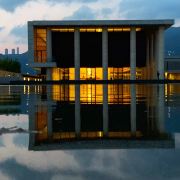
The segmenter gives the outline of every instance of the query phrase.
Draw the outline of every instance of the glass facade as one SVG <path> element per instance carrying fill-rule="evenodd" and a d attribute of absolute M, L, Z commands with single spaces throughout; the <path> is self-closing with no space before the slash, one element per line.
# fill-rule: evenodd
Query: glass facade
<path fill-rule="evenodd" d="M 50 44 L 52 43 L 52 56 L 53 62 L 56 62 L 56 67 L 52 68 L 52 80 L 56 81 L 63 80 L 75 80 L 74 55 L 74 27 L 68 28 L 44 27 L 35 27 L 34 30 L 34 61 L 40 63 L 47 63 L 47 28 L 51 30 L 52 34 L 52 38 Z M 79 27 L 80 35 L 80 47 L 81 51 L 80 56 L 80 80 L 103 80 L 102 55 L 102 27 L 99 28 L 95 27 Z M 108 27 L 109 39 L 109 46 L 113 48 L 108 48 L 108 65 L 109 63 L 108 72 L 108 80 L 130 80 L 130 64 L 129 47 L 130 27 Z M 136 57 L 137 64 L 136 65 L 136 79 L 147 79 L 147 69 L 144 58 L 145 58 L 144 53 L 142 59 L 140 55 Z M 142 28 L 136 27 L 137 37 L 137 47 L 139 47 L 138 42 L 138 38 L 140 43 L 145 36 L 139 37 L 139 33 L 144 35 L 144 32 Z M 137 54 L 143 54 L 138 52 L 142 49 L 141 45 L 139 51 L 137 48 Z M 88 38 L 90 33 L 93 38 Z M 93 47 L 95 44 L 99 44 L 95 48 Z M 91 34 L 96 34 L 99 36 L 94 36 Z M 91 47 L 88 43 L 87 42 L 91 43 Z M 143 44 L 145 41 L 143 39 Z M 172 79 L 172 77 L 168 79 Z"/>
<path fill-rule="evenodd" d="M 100 67 L 95 68 L 84 67 L 80 68 L 80 80 L 103 80 L 103 68 L 98 68 Z M 74 77 L 75 72 L 75 68 L 53 68 L 52 71 L 52 80 L 56 81 L 63 80 L 75 80 L 75 75 Z M 108 70 L 108 80 L 126 80 L 130 79 L 130 67 L 117 68 L 109 67 Z M 136 68 L 136 79 L 145 79 L 146 77 L 146 73 L 145 68 Z"/>
<path fill-rule="evenodd" d="M 34 30 L 34 60 L 35 62 L 39 62 L 43 63 L 47 61 L 47 30 L 44 28 L 45 29 L 37 28 L 35 29 Z"/>

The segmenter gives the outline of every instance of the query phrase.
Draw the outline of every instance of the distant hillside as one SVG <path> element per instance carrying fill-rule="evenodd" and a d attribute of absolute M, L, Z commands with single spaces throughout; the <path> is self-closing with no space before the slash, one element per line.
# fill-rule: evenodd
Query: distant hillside
<path fill-rule="evenodd" d="M 168 55 L 168 51 L 171 51 L 171 54 L 174 55 L 180 55 L 180 27 L 171 27 L 173 28 L 168 28 L 170 29 L 166 30 L 165 35 L 165 55 Z"/>

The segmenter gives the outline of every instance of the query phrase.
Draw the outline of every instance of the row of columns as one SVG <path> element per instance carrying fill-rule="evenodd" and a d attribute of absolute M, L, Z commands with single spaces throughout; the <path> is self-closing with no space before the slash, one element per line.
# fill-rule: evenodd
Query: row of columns
<path fill-rule="evenodd" d="M 161 84 L 157 86 L 157 90 L 156 88 L 153 90 L 157 92 L 156 97 L 154 97 L 154 98 L 157 103 L 156 105 L 157 109 L 156 113 L 154 114 L 157 121 L 156 123 L 159 133 L 164 133 L 165 131 L 164 124 L 165 112 L 164 107 L 165 109 L 164 98 L 164 85 Z M 137 114 L 136 104 L 137 106 L 136 97 L 136 86 L 135 84 L 131 84 L 130 87 L 131 100 L 130 107 L 130 114 L 131 130 L 131 134 L 134 136 L 136 136 L 137 128 L 136 117 L 137 119 Z M 75 85 L 75 128 L 76 136 L 79 137 L 81 132 L 81 111 L 80 92 L 80 85 Z M 109 85 L 105 84 L 103 86 L 103 136 L 106 137 L 108 136 L 109 128 L 109 115 L 108 110 L 109 112 L 108 103 L 108 86 Z M 152 105 L 151 103 L 150 107 Z M 147 117 L 150 118 L 152 117 Z"/>
<path fill-rule="evenodd" d="M 103 84 L 103 135 L 104 137 L 108 137 L 109 128 L 109 115 L 108 110 L 109 112 L 108 103 L 108 86 L 107 84 Z M 80 85 L 75 85 L 75 121 L 75 128 L 76 136 L 79 137 L 81 132 L 81 108 L 80 97 Z M 133 83 L 131 86 L 131 95 L 130 116 L 131 128 L 131 132 L 133 136 L 136 136 L 136 100 L 136 87 Z"/>
<path fill-rule="evenodd" d="M 149 114 L 147 114 L 148 117 L 151 122 L 152 120 L 152 115 L 155 119 L 155 122 L 157 129 L 159 133 L 165 133 L 164 118 L 165 120 L 165 108 L 164 95 L 165 97 L 164 90 L 164 84 L 160 84 L 150 93 L 154 93 L 150 95 L 150 101 L 153 97 L 154 101 L 152 105 L 152 101 L 150 104 L 147 104 L 147 108 L 152 107 L 150 108 L 154 110 L 155 111 L 153 115 Z M 130 88 L 131 97 L 130 112 L 131 132 L 132 136 L 136 136 L 137 129 L 137 125 L 136 121 L 137 117 L 136 111 L 136 85 L 131 83 Z M 80 91 L 80 85 L 75 85 L 75 129 L 76 137 L 79 137 L 81 132 L 81 112 Z M 108 113 L 108 85 L 104 83 L 103 88 L 103 135 L 104 137 L 108 137 L 109 127 L 109 121 L 110 121 Z M 32 108 L 29 109 L 29 115 L 30 119 L 29 124 L 29 128 L 30 132 L 34 132 L 38 130 L 36 128 L 37 121 L 36 117 L 37 111 L 36 107 L 38 107 L 38 101 L 39 101 L 36 94 L 32 97 L 31 106 Z M 45 102 L 44 101 L 43 106 L 47 107 L 47 130 L 48 136 L 50 139 L 53 134 L 53 124 L 52 117 L 53 113 L 52 108 L 52 103 L 49 104 Z M 31 149 L 35 144 L 35 133 L 30 133 L 29 148 Z M 49 96 L 48 99 L 50 98 Z"/>
<path fill-rule="evenodd" d="M 164 79 L 164 27 L 159 27 L 155 34 L 151 34 L 147 39 L 146 52 L 146 65 L 147 70 L 146 75 L 147 73 L 146 79 Z M 136 29 L 135 27 L 131 27 L 130 36 L 130 80 L 135 80 L 136 78 Z M 103 80 L 108 80 L 108 28 L 103 28 L 102 33 L 102 58 L 103 76 Z M 75 28 L 74 37 L 74 49 L 75 71 L 75 80 L 80 80 L 80 30 L 79 28 Z M 52 38 L 51 31 L 49 28 L 47 31 L 47 61 L 50 62 L 52 61 Z M 51 76 L 52 72 L 51 73 L 51 68 L 47 68 L 47 80 L 51 80 Z M 158 77 L 156 76 L 159 75 Z"/>
<path fill-rule="evenodd" d="M 130 66 L 131 72 L 130 78 L 131 80 L 135 80 L 136 78 L 136 28 L 134 27 L 132 27 L 130 33 Z M 108 80 L 108 28 L 103 28 L 102 33 L 102 58 L 103 76 L 103 80 Z M 75 80 L 80 80 L 80 31 L 79 29 L 75 29 L 74 39 L 75 57 Z"/>

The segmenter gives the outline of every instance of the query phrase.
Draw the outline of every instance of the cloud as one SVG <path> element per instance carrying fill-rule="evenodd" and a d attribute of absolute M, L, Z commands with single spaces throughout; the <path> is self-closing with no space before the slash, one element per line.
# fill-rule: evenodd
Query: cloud
<path fill-rule="evenodd" d="M 18 5 L 22 5 L 24 3 L 28 1 L 26 0 L 7 0 L 9 1 L 4 0 L 0 0 L 0 7 L 4 9 L 9 11 L 13 11 Z"/>
<path fill-rule="evenodd" d="M 10 11 L 14 11 L 16 8 L 17 7 L 20 5 L 21 6 L 26 3 L 32 1 L 36 1 L 34 0 L 0 0 L 0 7 L 4 9 L 5 10 Z M 87 1 L 87 0 L 40 0 L 43 1 L 47 3 L 67 3 L 65 4 L 77 2 L 82 2 L 86 3 Z M 89 3 L 98 1 L 96 0 L 88 0 L 88 2 Z"/>
<path fill-rule="evenodd" d="M 63 179 L 106 179 L 104 180 L 113 179 L 117 180 L 120 179 L 145 179 L 149 180 L 154 179 L 166 179 L 164 180 L 173 179 L 178 179 L 180 175 L 179 167 L 180 165 L 180 158 L 178 150 L 170 149 L 145 149 L 147 150 L 139 149 L 130 149 L 122 150 L 124 149 L 110 150 L 72 150 L 64 151 L 60 150 L 54 151 L 28 151 L 26 147 L 15 143 L 14 139 L 18 138 L 24 141 L 28 142 L 28 137 L 29 136 L 25 135 L 25 139 L 23 138 L 24 134 L 19 135 L 15 134 L 11 134 L 7 135 L 3 135 L 2 138 L 4 143 L 4 147 L 0 147 L 1 160 L 0 158 L 0 168 L 4 176 L 7 174 L 15 179 L 31 179 L 33 175 L 34 179 L 40 178 L 41 179 L 54 179 L 54 180 L 62 178 Z M 177 136 L 177 140 L 178 140 L 180 136 Z"/>
<path fill-rule="evenodd" d="M 0 36 L 0 49 L 1 51 L 7 48 L 14 48 L 19 46 L 22 52 L 27 50 L 27 21 L 38 20 L 47 20 L 80 19 L 145 19 L 172 18 L 176 19 L 176 26 L 180 25 L 180 16 L 179 12 L 180 2 L 179 0 L 158 0 L 147 1 L 141 0 L 101 0 L 10 0 L 6 1 L 4 0 L 0 0 L 0 15 L 1 19 Z"/>
<path fill-rule="evenodd" d="M 91 20 L 95 19 L 96 15 L 95 11 L 94 13 L 92 9 L 86 6 L 83 6 L 81 7 L 76 11 L 72 14 L 74 15 L 64 18 L 65 20 L 69 19 L 74 20 L 84 20 L 93 19 Z"/>
<path fill-rule="evenodd" d="M 119 7 L 119 12 L 123 12 L 124 16 L 129 19 L 154 19 L 163 18 L 167 19 L 172 18 L 180 18 L 180 15 L 178 10 L 180 6 L 180 1 L 178 0 L 170 0 L 172 1 L 166 0 L 153 0 L 149 1 L 139 0 L 133 1 L 135 0 L 124 0 L 120 2 Z"/>

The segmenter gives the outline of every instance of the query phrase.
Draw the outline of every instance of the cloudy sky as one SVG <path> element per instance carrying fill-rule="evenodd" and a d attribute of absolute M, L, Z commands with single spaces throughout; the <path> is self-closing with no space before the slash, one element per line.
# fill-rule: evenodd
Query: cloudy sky
<path fill-rule="evenodd" d="M 180 15 L 179 11 L 180 7 L 180 0 L 115 0 L 0 0 L 0 53 L 4 53 L 4 49 L 8 48 L 9 50 L 18 46 L 20 47 L 20 53 L 27 51 L 27 21 L 36 20 L 57 20 L 80 19 L 159 19 L 166 18 L 175 19 L 175 26 L 180 26 Z"/>

